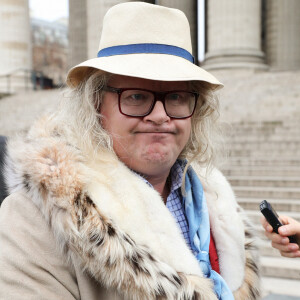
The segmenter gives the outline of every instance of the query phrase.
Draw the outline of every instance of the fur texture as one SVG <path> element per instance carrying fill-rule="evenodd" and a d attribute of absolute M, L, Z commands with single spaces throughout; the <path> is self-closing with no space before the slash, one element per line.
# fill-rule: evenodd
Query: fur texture
<path fill-rule="evenodd" d="M 210 280 L 204 278 L 196 260 L 186 245 L 180 232 L 159 195 L 136 176 L 111 153 L 104 150 L 101 157 L 89 158 L 71 144 L 66 142 L 67 137 L 59 135 L 54 128 L 48 129 L 46 120 L 36 125 L 25 140 L 21 138 L 10 142 L 7 160 L 7 176 L 10 192 L 21 192 L 27 194 L 41 210 L 52 229 L 59 245 L 71 263 L 75 261 L 106 288 L 116 289 L 125 299 L 216 299 Z M 219 255 L 221 274 L 235 293 L 235 299 L 259 299 L 258 270 L 250 227 L 247 220 L 234 198 L 231 188 L 221 173 L 215 170 L 210 179 L 202 179 L 209 209 L 212 229 Z M 198 166 L 194 166 L 200 177 L 203 172 Z"/>

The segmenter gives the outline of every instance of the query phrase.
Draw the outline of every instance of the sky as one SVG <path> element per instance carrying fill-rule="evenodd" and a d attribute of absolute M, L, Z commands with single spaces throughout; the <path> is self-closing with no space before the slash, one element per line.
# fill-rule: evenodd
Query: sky
<path fill-rule="evenodd" d="M 32 18 L 33 17 L 49 21 L 53 21 L 58 19 L 62 17 L 68 17 L 68 0 L 29 0 L 29 5 Z"/>

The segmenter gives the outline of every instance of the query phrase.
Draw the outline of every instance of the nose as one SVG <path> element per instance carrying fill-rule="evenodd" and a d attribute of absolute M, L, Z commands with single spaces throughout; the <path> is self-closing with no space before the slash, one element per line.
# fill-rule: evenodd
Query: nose
<path fill-rule="evenodd" d="M 160 125 L 166 122 L 170 121 L 170 117 L 167 115 L 163 104 L 161 101 L 157 101 L 154 106 L 150 114 L 144 117 L 145 122 L 146 121 L 149 121 Z"/>

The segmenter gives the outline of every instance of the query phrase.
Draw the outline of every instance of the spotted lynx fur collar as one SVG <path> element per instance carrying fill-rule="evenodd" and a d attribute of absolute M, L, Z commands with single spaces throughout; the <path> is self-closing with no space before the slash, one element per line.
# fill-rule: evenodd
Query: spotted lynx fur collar
<path fill-rule="evenodd" d="M 10 192 L 22 192 L 28 195 L 41 211 L 52 229 L 58 244 L 71 263 L 75 261 L 93 277 L 107 288 L 116 289 L 126 299 L 216 299 L 211 282 L 204 278 L 198 263 L 186 245 L 172 217 L 165 206 L 159 194 L 144 183 L 111 153 L 104 151 L 100 158 L 88 158 L 76 147 L 67 141 L 68 137 L 59 135 L 53 126 L 49 129 L 46 119 L 38 123 L 25 138 L 16 138 L 8 144 L 7 176 Z M 259 299 L 259 281 L 256 252 L 249 223 L 243 212 L 236 202 L 232 190 L 220 171 L 214 170 L 208 178 L 203 177 L 204 171 L 196 164 L 194 168 L 202 181 L 208 204 L 212 230 L 218 251 L 221 274 L 229 286 L 234 291 L 235 299 Z"/>

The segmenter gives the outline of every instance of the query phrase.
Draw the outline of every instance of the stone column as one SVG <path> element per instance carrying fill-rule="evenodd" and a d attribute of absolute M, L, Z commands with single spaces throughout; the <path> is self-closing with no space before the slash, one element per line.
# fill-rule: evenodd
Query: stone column
<path fill-rule="evenodd" d="M 155 3 L 159 5 L 165 6 L 167 7 L 176 8 L 184 12 L 188 19 L 190 24 L 192 43 L 193 55 L 195 59 L 195 62 L 198 63 L 198 52 L 197 47 L 198 49 L 197 26 L 197 0 L 156 0 Z"/>
<path fill-rule="evenodd" d="M 271 68 L 277 70 L 295 70 L 300 68 L 300 0 L 267 0 L 266 15 L 266 49 L 267 61 Z"/>
<path fill-rule="evenodd" d="M 233 68 L 237 67 L 246 68 L 266 68 L 264 61 L 264 55 L 261 49 L 261 0 L 208 0 L 206 10 L 207 25 L 206 52 L 204 66 L 207 69 L 212 69 Z"/>
<path fill-rule="evenodd" d="M 98 48 L 101 35 L 103 18 L 108 9 L 117 4 L 130 1 L 126 0 L 71 0 L 69 3 L 69 50 L 70 54 L 69 65 L 71 67 L 85 60 L 97 57 Z M 154 3 L 154 0 L 146 0 L 142 2 Z"/>
<path fill-rule="evenodd" d="M 69 3 L 69 58 L 68 63 L 69 67 L 72 67 L 87 59 L 88 56 L 87 51 L 87 5 L 86 0 L 70 0 Z"/>
<path fill-rule="evenodd" d="M 12 93 L 17 91 L 31 88 L 31 73 L 32 65 L 31 48 L 30 25 L 28 0 L 0 0 L 0 92 L 4 92 Z M 12 75 L 9 77 L 5 77 L 2 75 Z"/>
<path fill-rule="evenodd" d="M 88 58 L 95 58 L 97 55 L 101 35 L 103 19 L 107 11 L 113 6 L 120 3 L 129 2 L 128 0 L 87 0 L 87 14 L 88 18 L 87 27 L 88 31 L 87 32 L 87 36 Z M 146 2 L 152 2 L 150 1 L 143 1 Z"/>

